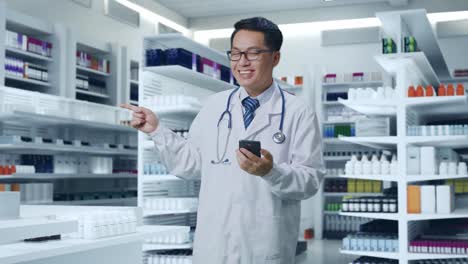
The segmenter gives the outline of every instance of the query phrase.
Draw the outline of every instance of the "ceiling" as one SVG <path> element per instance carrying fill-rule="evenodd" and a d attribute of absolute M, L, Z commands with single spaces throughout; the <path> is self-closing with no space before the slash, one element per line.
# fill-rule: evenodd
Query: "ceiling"
<path fill-rule="evenodd" d="M 387 3 L 392 6 L 403 6 L 407 4 L 409 0 L 335 0 L 331 1 L 317 0 L 258 0 L 254 1 L 250 0 L 191 0 L 152 0 L 172 10 L 189 19 L 194 18 L 236 15 L 250 13 L 278 12 L 280 11 L 330 7 L 362 4 Z"/>

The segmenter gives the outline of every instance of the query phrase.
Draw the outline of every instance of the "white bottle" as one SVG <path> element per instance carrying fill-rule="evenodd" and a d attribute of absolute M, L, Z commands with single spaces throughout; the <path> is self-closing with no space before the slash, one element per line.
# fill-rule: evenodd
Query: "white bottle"
<path fill-rule="evenodd" d="M 390 166 L 390 175 L 398 175 L 398 162 L 395 155 L 392 158 L 392 160 Z"/>
<path fill-rule="evenodd" d="M 390 173 L 390 164 L 386 158 L 386 157 L 382 155 L 380 163 L 381 163 L 381 174 L 384 175 L 389 175 Z"/>
<path fill-rule="evenodd" d="M 468 175 L 467 168 L 467 164 L 464 162 L 460 162 L 458 165 L 458 171 L 457 171 L 458 173 L 456 174 L 461 175 Z"/>
<path fill-rule="evenodd" d="M 439 168 L 439 175 L 448 175 L 448 162 L 443 161 L 443 162 L 440 163 Z"/>
<path fill-rule="evenodd" d="M 376 154 L 373 154 L 372 159 L 372 174 L 375 175 L 380 175 L 381 173 L 381 165 L 379 160 Z"/>
<path fill-rule="evenodd" d="M 354 175 L 361 175 L 362 173 L 362 162 L 360 161 L 356 161 L 354 164 Z"/>
<path fill-rule="evenodd" d="M 353 175 L 354 173 L 354 168 L 355 162 L 357 159 L 355 155 L 352 155 L 351 160 L 347 161 L 345 165 L 345 174 L 348 175 Z"/>
<path fill-rule="evenodd" d="M 372 164 L 368 159 L 367 155 L 363 155 L 362 160 L 361 158 L 362 168 L 362 174 L 366 175 L 370 175 L 372 172 Z"/>
<path fill-rule="evenodd" d="M 455 162 L 449 162 L 448 167 L 448 174 L 454 176 L 452 175 L 457 175 L 457 163 Z"/>

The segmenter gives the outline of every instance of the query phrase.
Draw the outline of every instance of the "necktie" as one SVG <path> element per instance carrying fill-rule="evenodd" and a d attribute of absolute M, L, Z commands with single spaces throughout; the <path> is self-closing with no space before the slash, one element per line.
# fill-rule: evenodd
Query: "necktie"
<path fill-rule="evenodd" d="M 260 106 L 258 99 L 254 99 L 250 97 L 246 97 L 243 101 L 242 99 L 242 106 L 243 104 L 245 110 L 244 113 L 244 123 L 246 130 L 254 118 L 255 114 L 255 110 Z"/>

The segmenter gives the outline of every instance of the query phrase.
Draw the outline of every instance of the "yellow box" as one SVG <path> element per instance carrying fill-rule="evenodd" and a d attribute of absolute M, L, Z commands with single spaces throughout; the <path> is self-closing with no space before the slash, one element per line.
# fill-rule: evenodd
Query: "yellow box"
<path fill-rule="evenodd" d="M 372 181 L 368 180 L 366 181 L 364 181 L 364 190 L 366 193 L 370 193 L 374 190 L 373 189 Z"/>
<path fill-rule="evenodd" d="M 373 181 L 372 186 L 373 184 L 373 192 L 377 193 L 381 193 L 382 191 L 382 181 Z"/>
<path fill-rule="evenodd" d="M 464 192 L 464 185 L 459 183 L 456 183 L 455 186 L 455 193 L 456 193 L 460 194 Z"/>
<path fill-rule="evenodd" d="M 348 192 L 356 192 L 356 180 L 352 179 L 348 179 L 347 184 L 347 188 Z"/>
<path fill-rule="evenodd" d="M 356 192 L 361 193 L 365 192 L 364 191 L 364 181 L 362 180 L 357 180 L 356 183 Z"/>

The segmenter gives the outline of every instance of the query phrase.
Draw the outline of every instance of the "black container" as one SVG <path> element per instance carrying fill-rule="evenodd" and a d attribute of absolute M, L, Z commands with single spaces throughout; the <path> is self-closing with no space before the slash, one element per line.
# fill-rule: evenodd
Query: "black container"
<path fill-rule="evenodd" d="M 185 67 L 189 69 L 192 69 L 192 59 L 193 53 L 184 49 L 180 48 L 174 48 L 172 49 L 168 49 L 165 51 L 166 59 L 166 65 L 179 65 Z"/>
<path fill-rule="evenodd" d="M 146 50 L 146 66 L 161 66 L 166 64 L 166 58 L 165 51 L 161 49 L 150 49 Z"/>
<path fill-rule="evenodd" d="M 223 65 L 220 65 L 221 79 L 221 80 L 226 82 L 230 84 L 231 72 L 230 68 Z"/>

